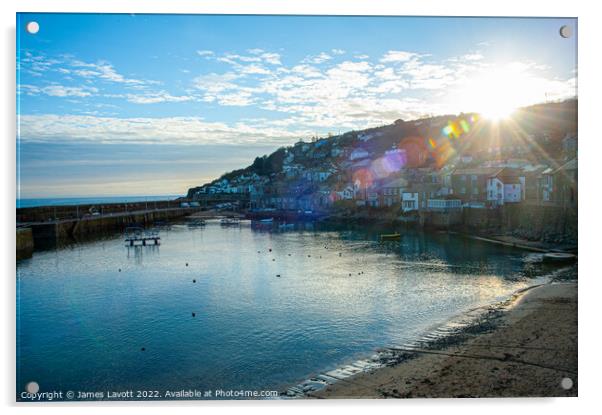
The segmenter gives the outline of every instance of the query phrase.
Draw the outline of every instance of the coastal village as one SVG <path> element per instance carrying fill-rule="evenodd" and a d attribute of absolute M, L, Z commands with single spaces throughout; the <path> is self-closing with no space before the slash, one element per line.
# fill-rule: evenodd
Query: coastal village
<path fill-rule="evenodd" d="M 391 125 L 309 140 L 300 140 L 292 146 L 280 148 L 269 156 L 258 157 L 251 166 L 225 174 L 217 180 L 189 190 L 187 198 L 195 204 L 215 200 L 230 200 L 219 206 L 244 208 L 251 212 L 295 212 L 302 214 L 344 215 L 348 217 L 365 215 L 387 216 L 403 222 L 445 221 L 448 225 L 461 222 L 463 210 L 496 212 L 512 206 L 522 209 L 547 207 L 577 212 L 577 161 L 576 100 L 559 103 L 548 103 L 519 110 L 511 120 L 495 122 L 481 119 L 475 114 L 433 117 L 406 122 L 400 119 Z"/>

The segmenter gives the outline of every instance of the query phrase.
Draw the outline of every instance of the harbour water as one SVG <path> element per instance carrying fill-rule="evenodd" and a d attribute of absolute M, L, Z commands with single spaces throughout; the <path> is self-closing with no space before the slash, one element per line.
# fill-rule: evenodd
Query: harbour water
<path fill-rule="evenodd" d="M 282 390 L 313 375 L 355 361 L 381 347 L 406 343 L 424 334 L 426 330 L 469 309 L 504 299 L 516 290 L 545 281 L 544 273 L 526 259 L 528 253 L 446 234 L 404 233 L 398 242 L 378 243 L 379 229 L 314 229 L 312 224 L 300 224 L 281 232 L 243 222 L 241 226 L 223 227 L 215 220 L 202 227 L 179 224 L 160 230 L 161 246 L 125 247 L 122 234 L 39 253 L 17 263 L 17 392 L 32 380 L 40 384 L 40 390 L 160 390 Z"/>

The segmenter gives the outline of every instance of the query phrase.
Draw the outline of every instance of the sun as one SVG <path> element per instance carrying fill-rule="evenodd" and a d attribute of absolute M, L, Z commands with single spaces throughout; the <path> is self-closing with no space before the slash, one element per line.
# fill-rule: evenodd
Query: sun
<path fill-rule="evenodd" d="M 517 108 L 513 105 L 508 103 L 500 102 L 492 102 L 483 105 L 478 111 L 481 116 L 485 119 L 492 121 L 499 121 L 510 118 L 512 114 Z"/>
<path fill-rule="evenodd" d="M 482 72 L 473 77 L 463 86 L 461 102 L 464 106 L 479 114 L 485 119 L 493 121 L 500 121 L 511 117 L 514 111 L 533 99 L 533 78 L 526 73 L 511 66 L 505 66 Z"/>

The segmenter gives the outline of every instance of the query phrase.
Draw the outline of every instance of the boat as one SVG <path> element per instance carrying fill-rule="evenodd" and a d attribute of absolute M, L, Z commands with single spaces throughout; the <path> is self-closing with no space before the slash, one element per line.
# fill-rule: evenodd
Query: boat
<path fill-rule="evenodd" d="M 401 236 L 401 234 L 397 233 L 394 233 L 390 234 L 381 234 L 380 236 L 380 240 L 383 241 L 392 241 L 399 240 Z"/>
<path fill-rule="evenodd" d="M 202 227 L 206 225 L 206 221 L 203 219 L 197 219 L 189 222 L 188 225 L 190 227 Z"/>
<path fill-rule="evenodd" d="M 228 217 L 226 218 L 222 218 L 220 222 L 221 225 L 226 226 L 235 226 L 240 225 L 240 220 L 237 218 L 232 217 Z"/>
<path fill-rule="evenodd" d="M 279 224 L 278 227 L 279 229 L 284 230 L 290 229 L 294 229 L 294 224 L 292 223 L 282 223 L 284 224 Z"/>
<path fill-rule="evenodd" d="M 258 222 L 263 223 L 272 223 L 274 219 L 272 218 L 265 218 L 267 219 L 262 219 Z"/>
<path fill-rule="evenodd" d="M 575 254 L 568 253 L 564 252 L 547 252 L 549 253 L 544 253 L 542 257 L 542 261 L 548 263 L 567 263 L 576 261 L 577 257 Z"/>

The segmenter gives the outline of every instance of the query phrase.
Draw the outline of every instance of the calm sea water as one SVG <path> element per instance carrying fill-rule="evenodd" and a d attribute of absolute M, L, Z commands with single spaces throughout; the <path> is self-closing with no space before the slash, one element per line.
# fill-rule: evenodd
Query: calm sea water
<path fill-rule="evenodd" d="M 16 199 L 16 208 L 36 207 L 41 206 L 69 206 L 87 204 L 99 204 L 122 203 L 130 203 L 150 201 L 172 200 L 181 196 L 167 195 L 153 196 L 111 196 L 105 197 L 53 198 L 42 198 Z"/>
<path fill-rule="evenodd" d="M 378 244 L 376 230 L 293 230 L 281 233 L 253 229 L 248 223 L 238 228 L 222 228 L 218 222 L 211 222 L 204 228 L 192 228 L 183 224 L 161 231 L 162 246 L 126 248 L 121 235 L 36 254 L 17 264 L 17 391 L 32 379 L 40 384 L 40 390 L 77 390 L 96 391 L 126 389 L 168 390 L 187 389 L 255 389 L 280 390 L 321 371 L 335 368 L 371 353 L 379 347 L 404 343 L 467 309 L 500 300 L 518 289 L 543 281 L 527 270 L 522 252 L 444 234 L 406 233 L 399 243 Z"/>

